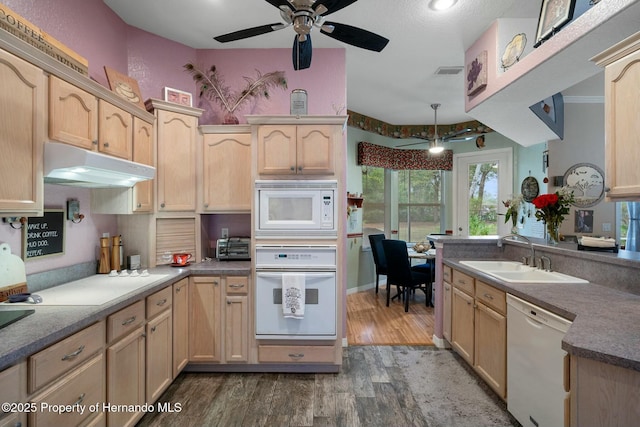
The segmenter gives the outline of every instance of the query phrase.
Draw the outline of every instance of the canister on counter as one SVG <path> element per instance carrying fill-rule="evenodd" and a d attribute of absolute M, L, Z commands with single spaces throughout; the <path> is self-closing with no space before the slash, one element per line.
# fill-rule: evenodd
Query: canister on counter
<path fill-rule="evenodd" d="M 291 91 L 290 110 L 290 114 L 298 116 L 301 115 L 307 115 L 307 94 L 306 90 L 302 89 L 295 89 Z"/>

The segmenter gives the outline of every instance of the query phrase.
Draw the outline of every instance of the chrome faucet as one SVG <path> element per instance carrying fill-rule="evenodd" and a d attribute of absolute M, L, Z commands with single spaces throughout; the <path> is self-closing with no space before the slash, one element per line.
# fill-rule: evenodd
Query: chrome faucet
<path fill-rule="evenodd" d="M 531 254 L 528 263 L 525 256 L 523 260 L 523 264 L 526 264 L 535 267 L 535 251 L 531 241 L 527 237 L 517 234 L 507 234 L 507 235 L 500 237 L 497 242 L 497 246 L 502 249 L 503 245 L 503 241 L 508 240 L 506 239 L 513 240 L 522 239 L 527 243 L 531 250 Z"/>
<path fill-rule="evenodd" d="M 540 269 L 544 269 L 546 271 L 551 271 L 551 259 L 547 256 L 543 256 L 539 258 L 540 263 L 539 267 Z M 545 269 L 545 260 L 547 262 L 547 266 Z"/>

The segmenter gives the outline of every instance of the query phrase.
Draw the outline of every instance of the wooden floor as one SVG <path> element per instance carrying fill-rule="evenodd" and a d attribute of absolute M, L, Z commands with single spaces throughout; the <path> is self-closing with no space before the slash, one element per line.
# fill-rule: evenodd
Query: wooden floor
<path fill-rule="evenodd" d="M 386 287 L 381 287 L 377 296 L 374 289 L 347 295 L 347 335 L 348 345 L 433 345 L 434 317 L 433 307 L 426 307 L 424 293 L 420 291 L 410 298 L 409 312 L 404 312 L 404 304 L 397 300 L 391 301 L 390 306 L 386 308 Z M 395 287 L 392 287 L 392 295 L 395 295 Z"/>
<path fill-rule="evenodd" d="M 148 412 L 139 423 L 138 427 L 185 426 L 341 426 L 355 427 L 396 426 L 427 426 L 424 416 L 410 389 L 401 369 L 394 360 L 391 347 L 360 346 L 344 349 L 342 371 L 337 374 L 222 373 L 182 373 L 161 397 L 159 401 L 181 406 L 181 412 Z"/>

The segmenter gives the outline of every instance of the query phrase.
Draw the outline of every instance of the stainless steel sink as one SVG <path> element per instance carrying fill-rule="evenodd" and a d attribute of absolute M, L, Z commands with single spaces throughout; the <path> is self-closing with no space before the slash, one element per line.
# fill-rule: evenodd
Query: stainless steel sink
<path fill-rule="evenodd" d="M 460 263 L 497 278 L 506 282 L 515 283 L 566 283 L 577 284 L 590 283 L 583 279 L 557 272 L 544 271 L 512 261 L 477 260 L 479 261 L 460 261 Z"/>

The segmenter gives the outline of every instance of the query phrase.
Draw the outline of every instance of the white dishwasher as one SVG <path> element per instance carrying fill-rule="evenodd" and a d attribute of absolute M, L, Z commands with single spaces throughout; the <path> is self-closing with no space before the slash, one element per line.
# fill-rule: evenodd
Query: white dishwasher
<path fill-rule="evenodd" d="M 547 427 L 557 427 L 565 425 L 565 392 L 563 383 L 565 351 L 561 349 L 561 341 L 572 322 L 567 320 L 510 294 L 507 294 L 507 404 L 509 412 L 524 426 Z"/>

